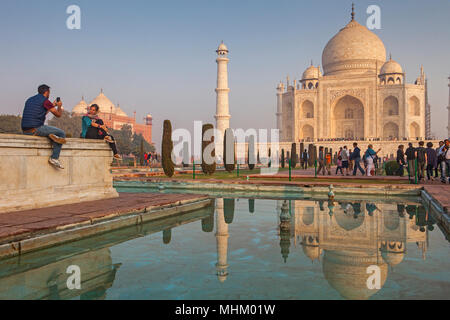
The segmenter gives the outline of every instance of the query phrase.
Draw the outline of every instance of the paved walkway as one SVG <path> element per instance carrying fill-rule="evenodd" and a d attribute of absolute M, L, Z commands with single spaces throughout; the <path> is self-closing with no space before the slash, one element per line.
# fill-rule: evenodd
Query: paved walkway
<path fill-rule="evenodd" d="M 199 195 L 177 194 L 143 193 L 136 194 L 128 193 L 121 193 L 119 198 L 74 204 L 9 213 L 0 213 L 0 244 L 17 241 L 26 237 L 69 229 L 76 226 L 92 225 L 92 224 L 146 210 L 149 211 L 156 208 L 169 205 L 175 206 L 208 198 L 205 196 Z"/>
<path fill-rule="evenodd" d="M 429 185 L 424 187 L 424 188 L 430 196 L 434 198 L 442 207 L 444 211 L 448 214 L 450 211 L 450 185 L 445 185 L 441 184 L 443 185 Z"/>

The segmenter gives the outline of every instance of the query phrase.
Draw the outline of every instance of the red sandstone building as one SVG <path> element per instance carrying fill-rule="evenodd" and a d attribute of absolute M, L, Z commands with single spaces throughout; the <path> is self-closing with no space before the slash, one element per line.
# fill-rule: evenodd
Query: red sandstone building
<path fill-rule="evenodd" d="M 134 112 L 134 116 L 130 117 L 121 109 L 119 105 L 115 106 L 104 94 L 102 89 L 101 92 L 91 103 L 87 104 L 84 100 L 84 98 L 73 108 L 72 113 L 76 115 L 81 115 L 86 114 L 88 107 L 96 103 L 99 107 L 99 116 L 109 128 L 116 130 L 120 130 L 122 126 L 127 124 L 131 126 L 133 133 L 142 134 L 145 140 L 151 144 L 152 144 L 152 117 L 149 113 L 145 119 L 145 123 L 141 124 L 136 122 L 136 112 Z"/>

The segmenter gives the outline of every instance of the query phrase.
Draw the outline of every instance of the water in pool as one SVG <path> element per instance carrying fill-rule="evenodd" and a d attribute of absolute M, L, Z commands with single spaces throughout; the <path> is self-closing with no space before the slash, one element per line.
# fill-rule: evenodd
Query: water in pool
<path fill-rule="evenodd" d="M 333 203 L 323 200 L 217 198 L 213 207 L 200 210 L 139 226 L 127 228 L 0 262 L 0 299 L 270 299 L 448 299 L 450 292 L 450 245 L 424 206 L 413 200 L 389 202 L 340 200 Z M 81 267 L 81 290 L 68 290 L 67 285 L 67 268 L 74 265 Z"/>

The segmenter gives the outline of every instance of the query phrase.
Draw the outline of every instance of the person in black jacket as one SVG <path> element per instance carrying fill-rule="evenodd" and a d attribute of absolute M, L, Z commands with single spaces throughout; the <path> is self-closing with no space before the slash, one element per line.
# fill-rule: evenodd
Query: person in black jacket
<path fill-rule="evenodd" d="M 397 152 L 397 159 L 396 157 L 397 162 L 399 165 L 400 166 L 397 173 L 400 177 L 403 177 L 404 173 L 404 167 L 406 163 L 405 161 L 405 157 L 404 150 L 403 152 L 404 147 L 403 145 L 399 145 Z"/>
<path fill-rule="evenodd" d="M 416 149 L 414 148 L 412 143 L 409 143 L 409 147 L 407 148 L 405 153 L 407 158 L 409 174 L 410 179 L 411 178 L 415 176 L 415 165 L 416 153 Z"/>

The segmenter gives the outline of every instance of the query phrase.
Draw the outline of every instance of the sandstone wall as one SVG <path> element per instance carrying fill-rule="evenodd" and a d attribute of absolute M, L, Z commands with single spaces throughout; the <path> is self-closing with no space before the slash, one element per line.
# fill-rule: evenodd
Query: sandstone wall
<path fill-rule="evenodd" d="M 79 139 L 68 139 L 68 143 L 62 149 L 60 160 L 65 168 L 64 170 L 57 169 L 47 163 L 51 153 L 51 144 L 47 138 L 18 135 L 10 135 L 0 134 L 0 213 L 31 209 L 118 197 L 117 193 L 112 184 L 113 180 L 110 171 L 110 167 L 112 160 L 112 153 L 108 145 L 102 141 Z"/>

